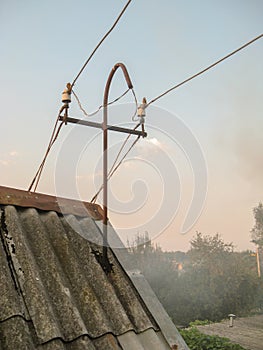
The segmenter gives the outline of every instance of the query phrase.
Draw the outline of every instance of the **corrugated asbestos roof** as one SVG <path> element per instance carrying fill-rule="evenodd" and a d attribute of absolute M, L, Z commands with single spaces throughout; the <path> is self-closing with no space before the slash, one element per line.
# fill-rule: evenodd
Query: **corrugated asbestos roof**
<path fill-rule="evenodd" d="M 112 250 L 108 251 L 110 260 L 113 265 L 113 272 L 106 275 L 93 252 L 102 248 L 83 237 L 92 238 L 93 242 L 101 237 L 101 233 L 94 220 L 94 215 L 86 217 L 60 214 L 53 210 L 33 208 L 29 207 L 31 199 L 24 202 L 19 199 L 19 204 L 15 205 L 15 192 L 12 193 L 12 206 L 3 199 L 9 189 L 3 189 L 1 201 L 0 286 L 0 350 L 63 349 L 137 350 L 150 349 L 170 349 L 175 339 L 168 339 L 146 304 L 130 278 L 121 265 Z M 174 335 L 179 349 L 187 349 L 178 334 Z M 153 304 L 156 298 L 149 289 Z M 20 190 L 17 195 L 23 195 Z"/>

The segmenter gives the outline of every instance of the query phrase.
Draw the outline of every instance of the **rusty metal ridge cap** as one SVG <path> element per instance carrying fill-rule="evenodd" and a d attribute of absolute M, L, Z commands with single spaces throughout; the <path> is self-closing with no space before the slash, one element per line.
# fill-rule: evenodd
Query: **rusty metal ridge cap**
<path fill-rule="evenodd" d="M 103 212 L 101 207 L 99 205 L 87 202 L 83 202 L 78 200 L 66 198 L 58 197 L 41 193 L 30 192 L 23 190 L 1 186 L 0 187 L 0 205 L 12 205 L 27 208 L 34 208 L 45 211 L 54 211 L 61 214 L 70 214 L 83 217 L 90 216 L 96 220 L 101 220 Z"/>

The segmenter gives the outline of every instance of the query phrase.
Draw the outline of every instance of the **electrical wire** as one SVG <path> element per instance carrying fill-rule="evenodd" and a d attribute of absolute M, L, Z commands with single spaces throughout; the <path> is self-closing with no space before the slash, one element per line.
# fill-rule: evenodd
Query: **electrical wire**
<path fill-rule="evenodd" d="M 132 0 L 129 0 L 126 4 L 121 12 L 110 29 L 109 30 L 103 37 L 97 45 L 84 64 L 77 75 L 73 81 L 71 85 L 73 87 L 75 84 L 77 80 L 82 73 L 85 68 L 92 58 L 95 53 L 107 37 L 113 30 L 126 10 L 129 5 L 131 1 Z"/>
<path fill-rule="evenodd" d="M 116 164 L 121 154 L 131 135 L 132 134 L 129 134 L 124 141 L 108 173 L 107 177 L 107 181 L 111 180 L 110 179 L 120 166 L 131 150 L 135 145 L 139 139 L 140 137 L 140 135 L 139 135 L 129 148 L 128 150 L 121 159 L 117 165 Z M 93 197 L 90 202 L 93 203 L 95 203 L 97 199 L 98 196 L 102 190 L 104 186 L 102 184 L 99 189 L 95 195 Z M 141 124 L 137 124 L 134 128 L 133 130 L 136 130 L 140 125 Z"/>
<path fill-rule="evenodd" d="M 138 101 L 134 90 L 132 87 L 132 93 L 134 97 L 135 109 L 135 111 L 132 117 L 133 122 L 134 121 L 138 121 L 139 119 L 137 118 L 136 120 L 135 117 L 137 116 L 138 106 Z"/>
<path fill-rule="evenodd" d="M 102 105 L 100 105 L 96 111 L 91 113 L 87 113 L 85 109 L 83 107 L 79 98 L 76 93 L 72 90 L 72 92 L 78 103 L 79 107 L 83 113 L 86 117 L 91 117 L 97 114 L 104 106 Z M 125 92 L 115 99 L 107 104 L 107 106 L 111 105 L 115 103 L 125 96 L 129 91 L 130 89 L 128 88 Z"/>
<path fill-rule="evenodd" d="M 191 80 L 197 77 L 214 67 L 218 64 L 222 62 L 230 57 L 248 46 L 258 40 L 263 37 L 263 34 L 261 34 L 232 52 L 215 62 L 204 69 L 195 74 L 178 84 L 174 86 L 167 90 L 163 93 L 151 100 L 146 106 L 147 107 L 162 97 L 179 87 L 185 84 Z"/>
<path fill-rule="evenodd" d="M 126 158 L 128 154 L 138 141 L 140 139 L 140 135 L 139 135 L 132 144 L 128 150 L 121 159 L 120 161 L 112 171 L 109 175 L 108 173 L 107 181 L 111 180 L 110 179 L 120 166 L 123 162 L 125 158 Z M 100 188 L 98 191 L 94 196 L 91 201 L 91 203 L 95 203 L 97 199 L 98 196 L 102 190 L 104 186 L 102 184 Z"/>
<path fill-rule="evenodd" d="M 111 105 L 115 103 L 123 97 L 129 92 L 130 88 L 128 88 L 124 93 L 117 98 L 112 101 L 110 101 L 107 105 L 107 106 Z M 106 107 L 102 105 L 99 107 L 101 109 L 102 107 Z"/>
<path fill-rule="evenodd" d="M 57 139 L 62 127 L 65 122 L 63 120 L 58 127 L 57 129 L 57 127 L 60 115 L 64 108 L 64 105 L 60 110 L 53 129 L 49 143 L 43 159 L 31 183 L 28 189 L 29 193 L 32 189 L 34 185 L 34 187 L 33 192 L 35 192 L 39 183 L 42 173 L 43 169 L 49 153 L 52 147 Z"/>
<path fill-rule="evenodd" d="M 127 143 L 131 135 L 130 133 L 126 138 L 121 147 L 116 157 L 114 162 L 113 163 L 111 168 L 109 172 L 110 175 L 112 171 L 113 171 L 114 167 L 118 160 L 122 151 Z M 132 130 L 136 130 L 139 126 L 141 124 L 139 124 Z"/>
<path fill-rule="evenodd" d="M 34 178 L 28 190 L 30 192 L 35 182 L 35 185 L 33 191 L 34 192 L 35 192 L 39 183 L 45 164 L 46 161 L 49 153 L 58 136 L 61 129 L 64 123 L 64 121 L 62 121 L 59 126 L 56 134 L 54 138 L 50 144 L 49 145 L 47 149 L 44 157 Z"/>
<path fill-rule="evenodd" d="M 109 180 L 110 179 L 120 166 L 122 164 L 124 160 L 132 149 L 136 144 L 139 140 L 141 136 L 139 135 L 138 135 L 134 142 L 132 144 L 124 155 L 119 162 L 115 167 L 109 176 Z"/>

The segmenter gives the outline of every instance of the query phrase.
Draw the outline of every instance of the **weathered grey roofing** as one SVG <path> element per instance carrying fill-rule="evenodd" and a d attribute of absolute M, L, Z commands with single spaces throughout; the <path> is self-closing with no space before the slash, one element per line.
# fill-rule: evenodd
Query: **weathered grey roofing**
<path fill-rule="evenodd" d="M 101 247 L 84 238 L 86 233 L 91 237 L 102 236 L 92 216 L 61 215 L 55 211 L 44 210 L 28 207 L 27 201 L 15 205 L 14 192 L 12 196 L 12 205 L 8 205 L 2 198 L 1 207 L 0 280 L 0 349 L 24 349 L 28 350 L 39 349 L 101 349 L 135 350 L 146 349 L 170 349 L 172 345 L 177 343 L 180 349 L 188 349 L 176 332 L 173 338 L 167 337 L 162 329 L 165 325 L 157 321 L 144 300 L 121 265 L 114 252 L 109 250 L 110 261 L 113 265 L 113 273 L 106 275 L 93 253 Z M 154 295 L 149 288 L 149 295 L 155 299 Z M 83 236 L 75 232 L 83 232 Z"/>

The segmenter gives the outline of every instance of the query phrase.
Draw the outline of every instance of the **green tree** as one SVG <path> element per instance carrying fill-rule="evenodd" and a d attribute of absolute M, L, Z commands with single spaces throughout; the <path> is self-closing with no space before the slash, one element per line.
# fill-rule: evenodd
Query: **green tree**
<path fill-rule="evenodd" d="M 258 281 L 255 261 L 250 251 L 240 253 L 234 251 L 233 243 L 225 243 L 219 235 L 209 236 L 197 233 L 191 242 L 191 248 L 187 253 L 179 252 L 163 252 L 161 248 L 153 245 L 147 233 L 139 235 L 129 250 L 130 258 L 133 262 L 133 267 L 142 271 L 161 302 L 176 325 L 185 326 L 197 319 L 203 320 L 218 321 L 226 317 L 230 313 L 234 313 L 240 316 L 245 314 L 255 307 L 258 287 Z"/>
<path fill-rule="evenodd" d="M 255 289 L 256 291 L 258 283 L 255 266 L 252 263 L 252 258 L 250 252 L 238 253 L 234 252 L 234 248 L 232 243 L 225 243 L 218 234 L 211 236 L 205 236 L 198 232 L 191 242 L 191 248 L 188 254 L 190 263 L 188 274 L 191 276 L 193 289 L 192 296 L 198 318 L 216 321 L 226 317 L 228 313 L 245 314 L 254 307 L 256 296 Z"/>
<path fill-rule="evenodd" d="M 185 325 L 196 319 L 205 320 L 218 321 L 226 317 L 230 313 L 234 313 L 240 316 L 246 314 L 255 307 L 257 294 L 258 282 L 254 260 L 249 251 L 240 253 L 234 252 L 234 248 L 232 243 L 225 243 L 219 235 L 209 236 L 198 232 L 191 242 L 191 247 L 187 254 L 188 260 L 185 260 L 184 273 L 180 274 L 174 280 L 174 284 L 168 284 L 173 288 L 173 292 L 168 293 L 165 300 L 162 301 L 176 324 Z"/>

